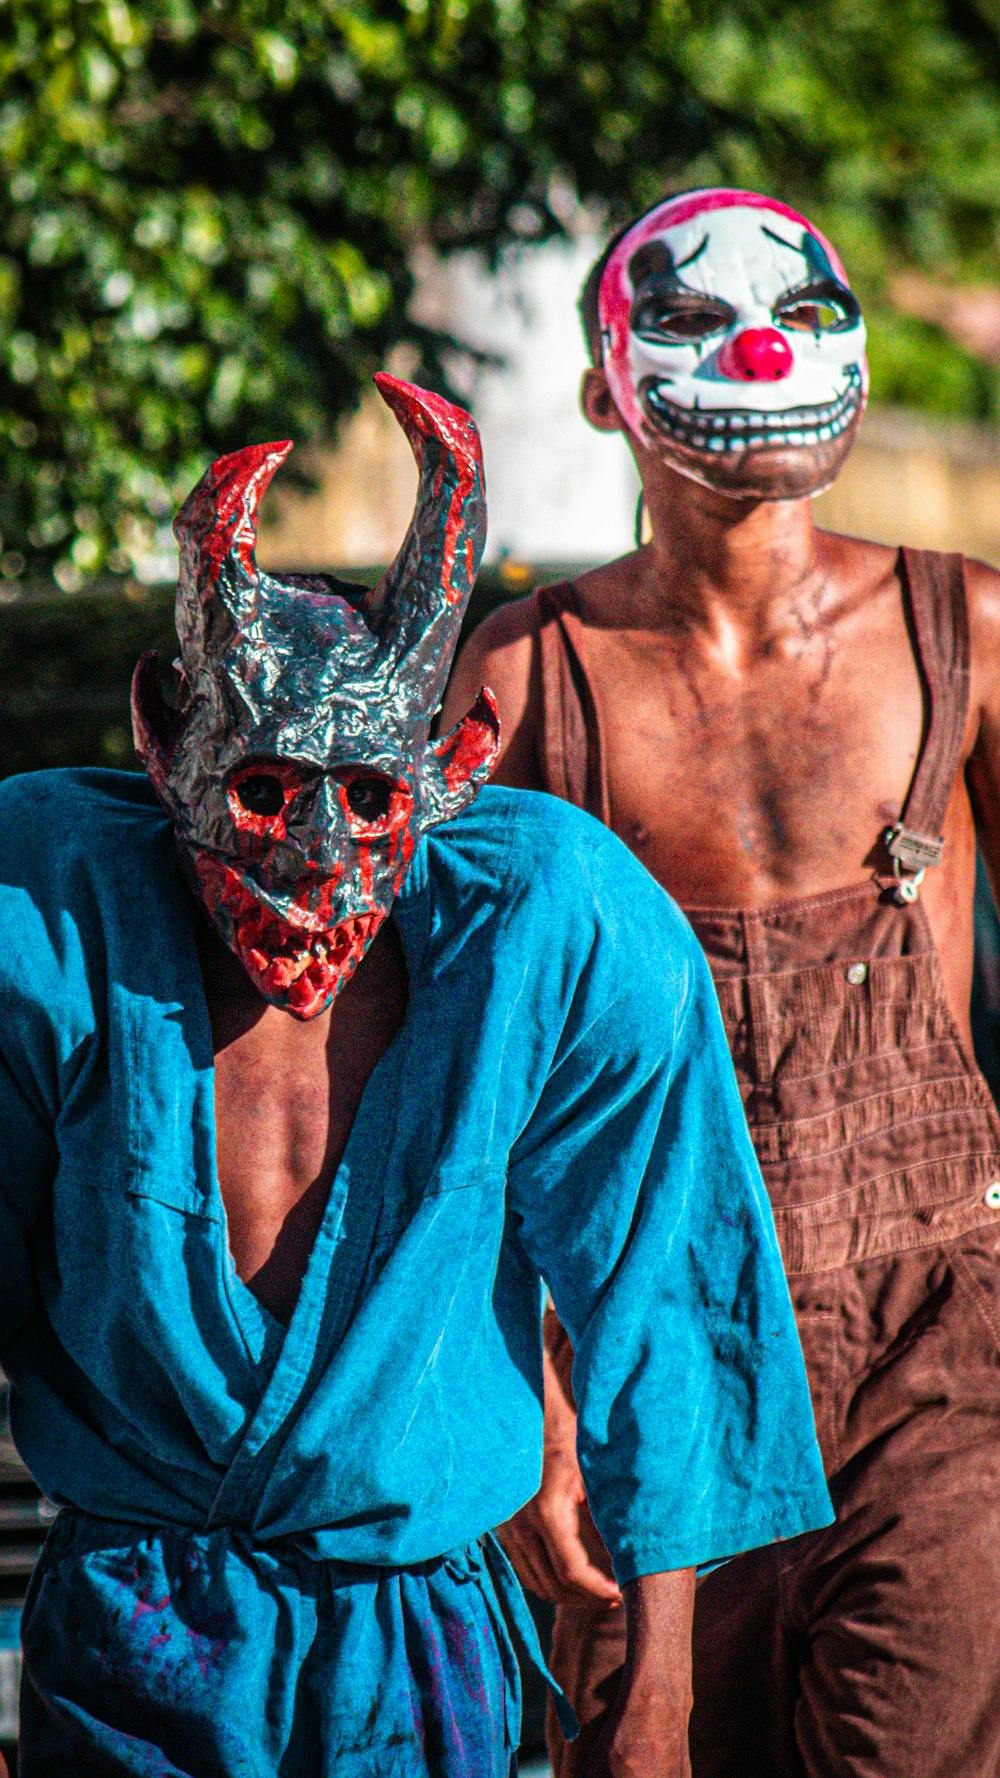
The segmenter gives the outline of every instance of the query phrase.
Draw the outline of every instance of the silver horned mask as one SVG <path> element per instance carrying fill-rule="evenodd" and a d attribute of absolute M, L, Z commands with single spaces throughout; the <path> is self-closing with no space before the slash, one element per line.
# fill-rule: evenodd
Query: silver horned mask
<path fill-rule="evenodd" d="M 133 724 L 137 749 L 173 825 L 182 869 L 216 928 L 264 997 L 303 1020 L 321 1014 L 348 980 L 393 904 L 423 831 L 460 813 L 490 774 L 500 744 L 496 704 L 487 689 L 453 731 L 433 742 L 429 736 L 485 541 L 486 511 L 480 444 L 472 418 L 441 398 L 382 373 L 375 382 L 410 442 L 420 471 L 416 510 L 396 561 L 371 591 L 324 575 L 265 574 L 254 559 L 258 501 L 292 447 L 288 442 L 248 447 L 216 461 L 188 497 L 174 525 L 181 552 L 176 614 L 181 674 L 174 696 L 163 694 L 155 654 L 141 658 L 133 681 Z"/>

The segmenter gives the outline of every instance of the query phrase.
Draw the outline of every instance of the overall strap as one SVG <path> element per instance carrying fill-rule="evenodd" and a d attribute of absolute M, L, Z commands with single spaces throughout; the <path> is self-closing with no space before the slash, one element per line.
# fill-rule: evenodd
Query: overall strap
<path fill-rule="evenodd" d="M 609 823 L 610 811 L 603 741 L 596 701 L 582 658 L 581 625 L 573 583 L 566 581 L 541 588 L 533 595 L 540 654 L 542 697 L 542 730 L 539 752 L 545 789 Z"/>
<path fill-rule="evenodd" d="M 898 894 L 902 900 L 914 900 L 925 867 L 940 861 L 944 817 L 958 767 L 968 714 L 969 692 L 969 625 L 963 556 L 958 554 L 904 549 L 900 551 L 903 585 L 911 616 L 917 660 L 925 693 L 925 719 L 921 749 L 900 819 L 885 837 L 899 878 Z"/>

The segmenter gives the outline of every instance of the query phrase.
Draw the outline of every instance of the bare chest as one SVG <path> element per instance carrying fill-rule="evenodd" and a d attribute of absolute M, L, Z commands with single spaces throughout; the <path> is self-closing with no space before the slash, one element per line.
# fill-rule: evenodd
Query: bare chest
<path fill-rule="evenodd" d="M 240 1016 L 241 1001 L 215 983 L 206 983 L 215 1041 L 216 1160 L 230 1248 L 238 1275 L 278 1320 L 289 1319 L 366 1086 L 406 1015 L 406 970 L 389 972 L 383 993 L 367 994 L 350 984 L 329 1012 L 305 1024 L 255 998 L 253 1023 Z"/>
<path fill-rule="evenodd" d="M 604 739 L 612 826 L 683 904 L 757 905 L 846 883 L 870 868 L 880 833 L 900 816 L 920 749 L 923 720 L 921 687 L 912 653 L 875 630 L 865 643 L 862 638 L 815 637 L 798 648 L 782 648 L 736 673 L 669 638 L 650 648 L 607 632 L 594 638 L 593 674 Z"/>

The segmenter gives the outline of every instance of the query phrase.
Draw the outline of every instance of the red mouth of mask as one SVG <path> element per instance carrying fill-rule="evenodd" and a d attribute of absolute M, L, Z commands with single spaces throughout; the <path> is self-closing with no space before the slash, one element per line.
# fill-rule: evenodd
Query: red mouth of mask
<path fill-rule="evenodd" d="M 307 932 L 283 923 L 256 904 L 248 915 L 233 922 L 232 946 L 250 977 L 266 998 L 302 1018 L 312 1017 L 330 1001 L 353 972 L 385 917 L 381 911 L 347 917 L 332 928 L 321 932 Z"/>
<path fill-rule="evenodd" d="M 230 948 L 234 951 L 252 981 L 266 999 L 305 1020 L 316 1016 L 332 1000 L 353 973 L 386 916 L 383 909 L 344 917 L 329 927 L 290 923 L 262 904 L 244 883 L 238 871 L 206 853 L 195 858 L 195 870 L 201 897 Z"/>

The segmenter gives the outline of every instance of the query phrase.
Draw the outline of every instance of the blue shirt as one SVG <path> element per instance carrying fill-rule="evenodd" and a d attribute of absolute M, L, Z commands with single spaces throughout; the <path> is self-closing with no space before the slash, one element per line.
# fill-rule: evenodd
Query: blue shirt
<path fill-rule="evenodd" d="M 411 1565 L 463 1544 L 512 1514 L 538 1487 L 541 1449 L 540 1279 L 575 1343 L 581 1456 L 591 1502 L 620 1579 L 705 1562 L 830 1521 L 802 1361 L 769 1209 L 747 1132 L 709 973 L 683 916 L 624 846 L 587 816 L 544 795 L 487 788 L 468 812 L 426 835 L 394 910 L 410 976 L 406 1022 L 368 1080 L 288 1329 L 275 1322 L 235 1273 L 216 1170 L 212 1044 L 189 900 L 174 859 L 171 829 L 142 775 L 89 770 L 28 775 L 0 785 L 0 1360 L 11 1381 L 14 1438 L 50 1498 L 114 1520 L 246 1528 L 260 1542 L 291 1537 L 318 1555 L 366 1563 Z"/>

